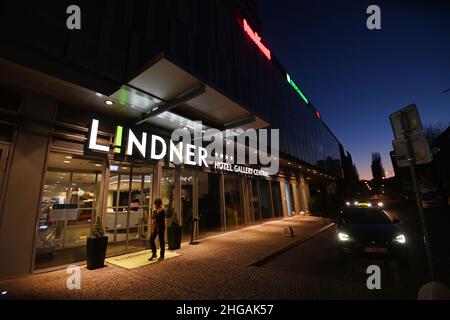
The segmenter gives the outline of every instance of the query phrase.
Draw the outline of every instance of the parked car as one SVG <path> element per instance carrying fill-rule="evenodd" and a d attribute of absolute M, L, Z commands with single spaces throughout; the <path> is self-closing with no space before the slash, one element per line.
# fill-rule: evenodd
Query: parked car
<path fill-rule="evenodd" d="M 408 248 L 406 235 L 398 226 L 400 221 L 396 219 L 391 220 L 385 212 L 381 208 L 373 207 L 348 207 L 341 210 L 338 216 L 337 241 L 340 251 L 341 257 L 346 257 L 356 255 L 380 255 L 384 258 L 390 258 L 397 259 L 401 264 L 406 264 L 408 260 Z"/>

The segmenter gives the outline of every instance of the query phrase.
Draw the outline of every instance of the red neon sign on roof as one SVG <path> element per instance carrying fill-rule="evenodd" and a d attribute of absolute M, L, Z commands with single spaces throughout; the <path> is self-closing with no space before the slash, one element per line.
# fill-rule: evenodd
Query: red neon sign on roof
<path fill-rule="evenodd" d="M 247 22 L 246 19 L 243 19 L 243 22 L 244 30 L 247 34 L 253 41 L 258 47 L 262 53 L 266 56 L 268 60 L 271 60 L 271 53 L 269 49 L 263 45 L 261 41 L 261 37 L 257 33 L 253 31 Z"/>

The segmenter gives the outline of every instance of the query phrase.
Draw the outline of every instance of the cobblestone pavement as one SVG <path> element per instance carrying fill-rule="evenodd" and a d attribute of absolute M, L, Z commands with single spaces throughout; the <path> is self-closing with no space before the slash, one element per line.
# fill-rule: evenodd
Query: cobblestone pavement
<path fill-rule="evenodd" d="M 338 281 L 275 271 L 252 266 L 258 261 L 295 243 L 306 239 L 331 225 L 327 220 L 315 217 L 307 216 L 268 222 L 261 225 L 223 234 L 205 239 L 198 245 L 183 244 L 181 249 L 176 251 L 182 256 L 131 270 L 108 264 L 105 268 L 89 271 L 85 266 L 81 266 L 81 290 L 68 290 L 66 284 L 68 275 L 66 269 L 0 281 L 0 291 L 7 290 L 8 294 L 4 298 L 15 299 L 190 299 L 306 299 L 337 299 L 356 298 L 361 299 L 384 298 L 400 298 L 399 292 L 383 291 L 383 296 L 378 295 L 365 288 Z M 288 225 L 294 229 L 295 237 L 285 237 L 282 232 Z"/>

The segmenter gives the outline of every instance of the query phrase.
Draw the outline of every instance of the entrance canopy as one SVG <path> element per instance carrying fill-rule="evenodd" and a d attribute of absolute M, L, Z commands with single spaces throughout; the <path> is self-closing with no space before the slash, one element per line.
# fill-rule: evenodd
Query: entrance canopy
<path fill-rule="evenodd" d="M 249 128 L 260 128 L 269 127 L 268 123 L 253 115 L 240 105 L 225 96 L 217 90 L 208 85 L 203 83 L 198 79 L 165 58 L 164 57 L 125 84 L 111 96 L 121 104 L 125 104 L 144 113 L 141 118 L 137 118 L 136 122 L 143 121 L 161 126 L 166 118 L 174 121 L 167 123 L 168 128 L 173 129 L 181 127 L 176 123 L 180 116 L 185 118 L 202 120 L 207 127 L 213 127 L 221 130 L 239 127 L 244 129 Z"/>

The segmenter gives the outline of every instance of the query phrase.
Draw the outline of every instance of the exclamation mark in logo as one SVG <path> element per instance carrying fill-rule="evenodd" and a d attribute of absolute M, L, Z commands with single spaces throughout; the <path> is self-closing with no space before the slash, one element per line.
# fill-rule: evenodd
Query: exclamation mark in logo
<path fill-rule="evenodd" d="M 121 153 L 122 138 L 123 132 L 123 127 L 121 126 L 117 126 L 116 130 L 115 141 L 114 146 L 115 144 L 114 152 L 117 153 Z"/>

